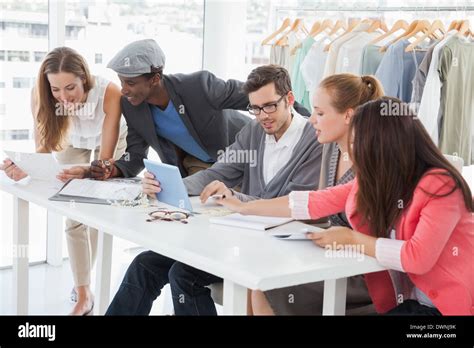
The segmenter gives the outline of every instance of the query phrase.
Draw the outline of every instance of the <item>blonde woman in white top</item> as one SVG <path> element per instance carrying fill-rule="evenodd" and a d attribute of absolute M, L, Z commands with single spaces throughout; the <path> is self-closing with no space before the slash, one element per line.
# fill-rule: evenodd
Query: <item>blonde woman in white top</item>
<path fill-rule="evenodd" d="M 95 159 L 120 158 L 126 147 L 125 139 L 127 131 L 125 123 L 121 115 L 120 101 L 121 93 L 118 86 L 98 76 L 92 76 L 83 57 L 71 48 L 59 47 L 48 53 L 40 68 L 36 86 L 32 94 L 32 111 L 34 118 L 36 151 L 44 153 L 53 152 L 58 161 L 63 164 L 90 163 L 92 154 Z M 97 231 L 67 218 L 66 223 L 67 243 L 71 266 L 73 273 L 76 302 L 71 314 L 82 315 L 90 313 L 93 308 L 93 295 L 90 288 L 91 272 L 95 259 L 97 246 Z M 59 173 L 58 178 L 65 181 L 71 178 L 82 178 L 90 176 L 89 166 L 77 166 Z M 23 172 L 10 160 L 6 158 L 2 167 L 10 178 L 18 181 L 28 175 Z"/>

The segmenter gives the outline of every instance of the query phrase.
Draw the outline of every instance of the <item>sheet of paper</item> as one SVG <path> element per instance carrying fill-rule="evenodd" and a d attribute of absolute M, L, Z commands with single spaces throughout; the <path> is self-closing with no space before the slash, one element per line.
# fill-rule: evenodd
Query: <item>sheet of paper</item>
<path fill-rule="evenodd" d="M 63 167 L 59 165 L 51 153 L 27 153 L 4 150 L 5 154 L 21 169 L 33 179 L 52 181 L 56 181 L 56 175 L 61 171 Z"/>
<path fill-rule="evenodd" d="M 74 179 L 59 193 L 63 195 L 111 200 L 133 200 L 141 193 L 141 185 L 139 184 L 121 181 L 99 181 L 87 179 Z"/>

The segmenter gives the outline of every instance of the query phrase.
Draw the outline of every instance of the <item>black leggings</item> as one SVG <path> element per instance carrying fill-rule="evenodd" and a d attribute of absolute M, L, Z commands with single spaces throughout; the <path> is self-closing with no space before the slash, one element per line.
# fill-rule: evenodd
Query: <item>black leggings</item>
<path fill-rule="evenodd" d="M 415 300 L 407 300 L 405 301 L 386 313 L 384 315 L 406 315 L 435 316 L 439 316 L 443 315 L 434 307 L 429 307 L 421 304 Z"/>

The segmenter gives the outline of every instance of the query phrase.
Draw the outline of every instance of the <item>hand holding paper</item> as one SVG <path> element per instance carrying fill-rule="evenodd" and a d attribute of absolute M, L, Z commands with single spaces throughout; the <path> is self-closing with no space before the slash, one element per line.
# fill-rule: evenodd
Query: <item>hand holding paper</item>
<path fill-rule="evenodd" d="M 8 158 L 4 160 L 2 165 L 0 166 L 0 170 L 3 170 L 7 176 L 11 179 L 15 181 L 18 181 L 28 176 L 27 175 L 27 174 L 23 171 L 14 163 Z"/>

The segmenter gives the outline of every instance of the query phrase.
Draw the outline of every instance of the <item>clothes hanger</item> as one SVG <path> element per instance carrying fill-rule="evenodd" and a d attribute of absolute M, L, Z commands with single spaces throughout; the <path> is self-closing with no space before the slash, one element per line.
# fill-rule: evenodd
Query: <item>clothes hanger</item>
<path fill-rule="evenodd" d="M 354 28 L 358 26 L 359 24 L 364 23 L 368 23 L 366 22 L 371 20 L 365 19 L 362 22 L 360 19 L 356 18 L 357 19 L 352 19 L 348 24 L 348 26 L 346 30 L 341 36 L 350 32 L 354 30 Z"/>
<path fill-rule="evenodd" d="M 332 30 L 334 27 L 333 21 L 330 19 L 325 19 L 320 25 L 317 29 L 318 30 L 312 30 L 314 29 L 314 25 L 309 34 L 310 36 L 315 37 L 319 34 L 323 32 L 328 29 Z"/>
<path fill-rule="evenodd" d="M 388 48 L 391 45 L 401 40 L 406 39 L 406 40 L 413 37 L 417 34 L 421 32 L 425 33 L 426 32 L 430 29 L 431 25 L 428 20 L 415 20 L 410 26 L 407 31 L 384 46 L 380 49 L 380 52 L 385 52 Z"/>
<path fill-rule="evenodd" d="M 459 22 L 461 21 L 457 20 L 453 20 L 450 24 L 449 29 L 448 27 L 448 32 L 452 30 L 457 30 L 458 25 L 459 27 Z"/>
<path fill-rule="evenodd" d="M 319 20 L 316 20 L 313 24 L 309 32 L 309 36 L 315 37 L 313 36 L 316 36 L 312 33 L 317 33 L 319 30 L 322 24 L 321 23 Z"/>
<path fill-rule="evenodd" d="M 444 36 L 446 32 L 444 28 L 444 26 L 441 20 L 435 20 L 431 25 L 428 31 L 424 34 L 418 38 L 412 43 L 406 47 L 405 52 L 410 52 L 414 50 L 418 45 L 426 39 L 430 37 L 432 37 L 436 30 L 439 30 L 443 35 Z"/>
<path fill-rule="evenodd" d="M 334 41 L 352 31 L 355 27 L 361 23 L 361 20 L 359 19 L 353 19 L 348 24 L 344 32 L 333 40 L 328 44 L 325 46 L 324 51 L 324 52 L 328 52 L 329 51 L 331 46 Z"/>
<path fill-rule="evenodd" d="M 297 18 L 289 30 L 285 33 L 283 35 L 280 39 L 276 41 L 275 45 L 281 46 L 285 46 L 288 45 L 288 36 L 291 32 L 295 33 L 299 31 L 303 32 L 306 35 L 310 34 L 309 33 L 305 26 L 303 21 L 301 18 Z"/>
<path fill-rule="evenodd" d="M 291 26 L 291 21 L 289 18 L 285 18 L 282 24 L 279 29 L 278 29 L 262 41 L 262 46 L 265 45 L 269 44 L 271 40 L 281 33 L 286 29 Z"/>
<path fill-rule="evenodd" d="M 381 30 L 385 32 L 383 33 L 387 33 L 388 31 L 388 29 L 384 21 L 380 19 L 373 19 L 371 25 L 366 31 L 366 32 L 371 33 L 375 32 L 375 31 L 380 29 Z"/>
<path fill-rule="evenodd" d="M 345 20 L 337 20 L 331 31 L 330 31 L 328 35 L 331 36 L 335 35 L 340 29 L 343 29 L 345 31 L 347 27 Z"/>
<path fill-rule="evenodd" d="M 304 23 L 302 19 L 298 27 L 293 30 L 296 32 L 300 29 L 302 33 L 306 34 L 306 37 L 310 36 L 310 34 L 304 25 Z M 300 47 L 301 47 L 304 39 L 300 41 L 291 49 L 290 54 L 290 55 L 294 55 Z"/>
<path fill-rule="evenodd" d="M 409 24 L 404 20 L 397 20 L 394 24 L 390 30 L 380 36 L 376 38 L 368 44 L 374 45 L 372 44 L 374 44 L 388 37 L 398 31 L 402 29 L 406 31 L 408 30 Z"/>
<path fill-rule="evenodd" d="M 465 36 L 467 33 L 469 37 L 469 35 L 468 31 L 470 31 L 470 25 L 469 20 L 461 20 L 457 28 L 459 37 L 460 36 Z"/>

